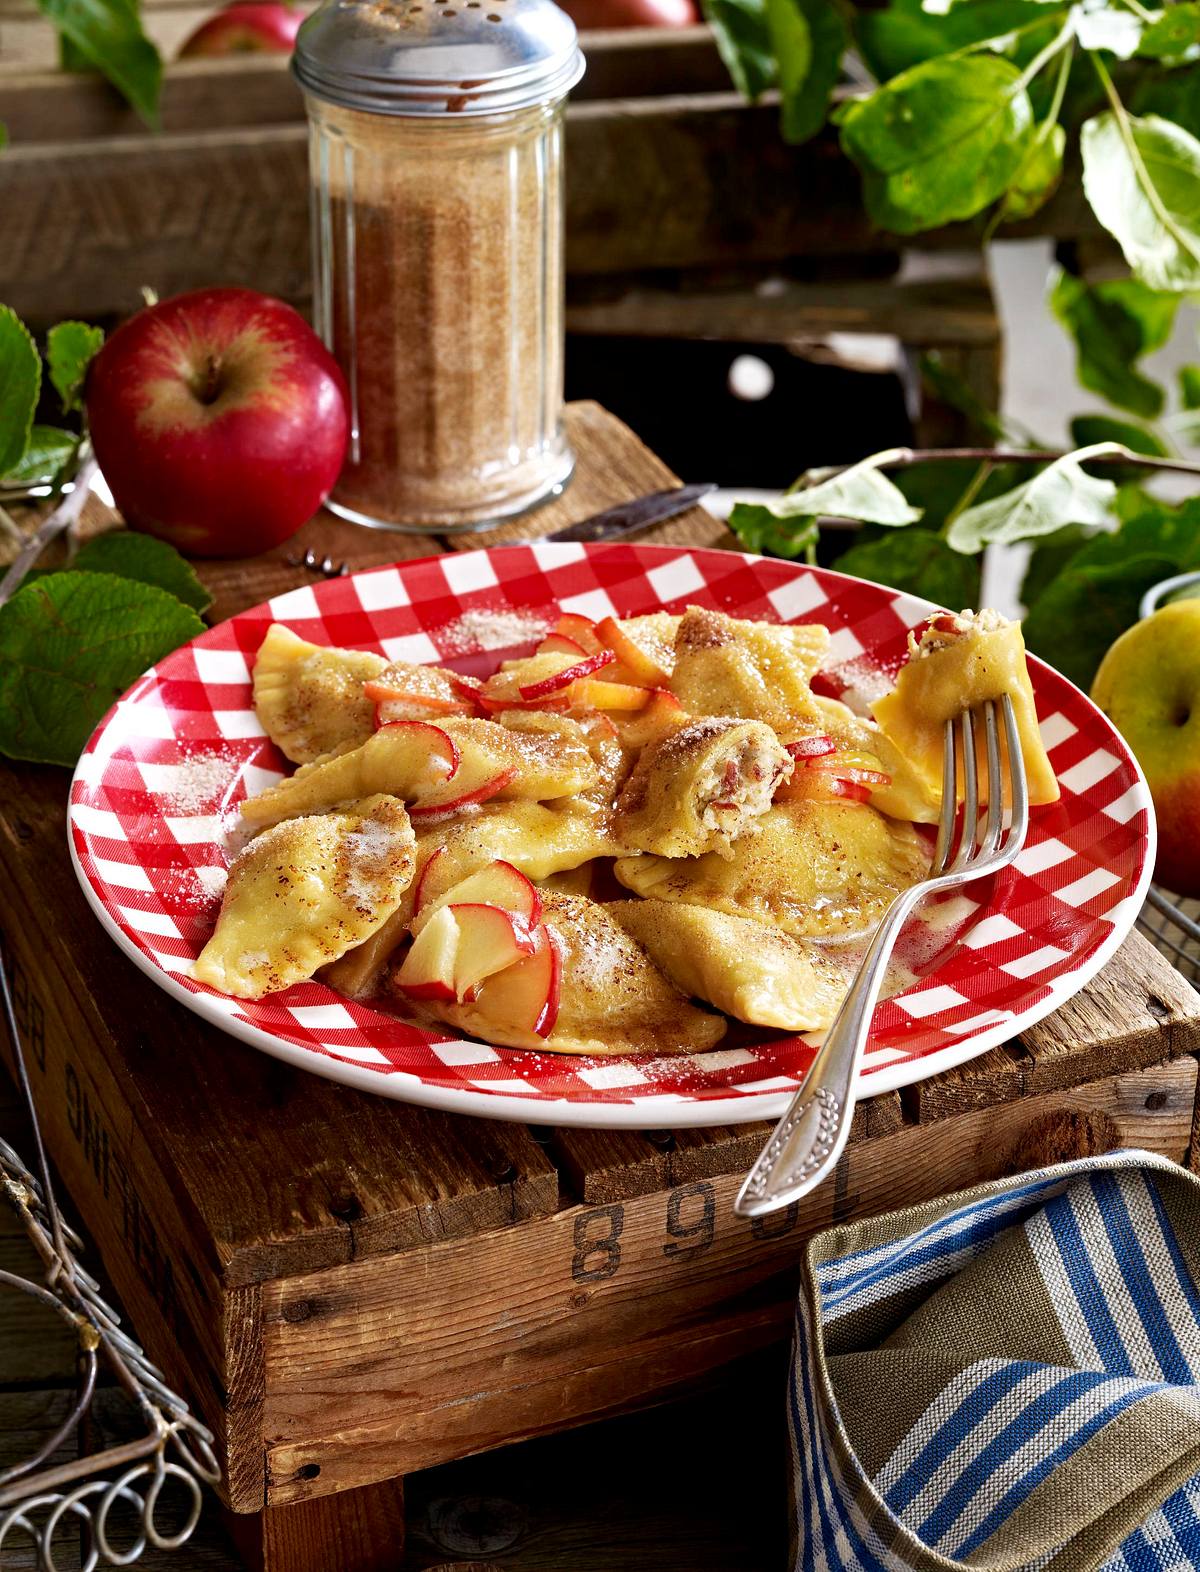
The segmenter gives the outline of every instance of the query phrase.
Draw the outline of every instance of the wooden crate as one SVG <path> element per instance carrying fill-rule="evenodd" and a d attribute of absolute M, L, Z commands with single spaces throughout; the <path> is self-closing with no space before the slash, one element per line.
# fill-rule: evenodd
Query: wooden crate
<path fill-rule="evenodd" d="M 299 1572 L 395 1567 L 404 1474 L 646 1404 L 789 1334 L 799 1243 L 814 1229 L 1080 1152 L 1137 1144 L 1182 1161 L 1191 1144 L 1200 1042 L 1200 997 L 1137 935 L 1076 998 L 1017 1041 L 924 1084 L 863 1103 L 837 1175 L 803 1205 L 754 1225 L 734 1217 L 730 1204 L 766 1126 L 655 1133 L 570 1131 L 468 1120 L 373 1098 L 293 1070 L 214 1031 L 153 986 L 120 955 L 92 917 L 67 867 L 63 772 L 10 765 L 0 769 L 0 917 L 50 1150 L 142 1340 L 217 1433 L 226 1469 L 225 1494 L 252 1564 Z M 568 423 L 581 463 L 564 498 L 481 542 L 533 536 L 670 481 L 672 476 L 624 427 L 594 406 L 574 406 Z M 444 540 L 386 535 L 320 519 L 299 540 L 367 565 L 442 549 Z M 205 567 L 222 616 L 298 582 L 282 547 L 270 560 Z M 723 527 L 698 509 L 647 537 L 699 545 L 728 543 Z"/>
<path fill-rule="evenodd" d="M 754 284 L 762 274 L 823 264 L 840 280 L 874 274 L 897 257 L 898 240 L 871 230 L 862 207 L 859 178 L 829 130 L 799 149 L 781 141 L 774 101 L 748 106 L 732 90 L 707 27 L 588 33 L 584 40 L 589 68 L 567 111 L 567 256 L 574 328 L 597 330 L 596 282 L 621 301 L 621 325 L 645 315 L 647 287 L 664 330 L 730 337 L 736 322 L 791 340 L 810 337 L 847 316 L 863 331 L 884 332 L 899 321 L 916 347 L 968 344 L 997 359 L 998 326 L 976 262 L 964 285 L 944 284 L 945 316 L 933 321 L 921 291 L 903 282 L 831 302 L 827 288 L 807 296 L 803 281 L 754 315 Z M 9 65 L 0 53 L 0 114 L 11 139 L 0 167 L 0 208 L 6 215 L 6 244 L 0 257 L 0 297 L 35 323 L 70 314 L 101 317 L 129 312 L 147 283 L 164 295 L 212 282 L 243 283 L 304 305 L 309 293 L 306 139 L 301 98 L 283 59 L 254 57 L 173 64 L 165 75 L 161 134 L 151 135 L 111 89 L 97 79 Z M 1077 181 L 1069 180 L 1035 222 L 1037 232 L 1074 237 L 1095 228 Z M 909 247 L 978 250 L 978 230 L 961 225 L 904 241 Z M 681 270 L 707 285 L 672 316 L 664 298 Z M 1 0 L 0 32 L 46 25 L 29 19 L 27 0 Z"/>

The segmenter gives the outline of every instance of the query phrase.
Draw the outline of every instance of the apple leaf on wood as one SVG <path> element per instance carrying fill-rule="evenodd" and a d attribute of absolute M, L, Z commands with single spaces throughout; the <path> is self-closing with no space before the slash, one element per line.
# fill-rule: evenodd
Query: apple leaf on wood
<path fill-rule="evenodd" d="M 840 113 L 842 147 L 862 172 L 866 205 L 871 218 L 881 228 L 905 234 L 972 217 L 1005 193 L 1020 169 L 1033 134 L 1033 110 L 1020 71 L 1008 61 L 991 54 L 936 58 L 906 71 L 866 98 L 856 101 Z"/>
<path fill-rule="evenodd" d="M 1061 183 L 1066 135 L 1061 125 L 1055 124 L 1051 126 L 1032 143 L 1026 156 L 1002 200 L 1001 215 L 1005 221 L 1014 221 L 1030 217 L 1044 206 Z"/>
<path fill-rule="evenodd" d="M 1081 132 L 1084 191 L 1098 219 L 1116 238 L 1134 275 L 1153 290 L 1190 291 L 1200 288 L 1200 141 L 1180 126 L 1154 115 L 1138 117 L 1108 111 L 1085 122 Z"/>
<path fill-rule="evenodd" d="M 825 122 L 830 97 L 839 80 L 848 34 L 841 13 L 833 0 L 765 0 L 765 13 L 771 46 L 778 64 L 778 83 L 781 95 L 781 128 L 785 141 L 798 144 L 815 135 Z"/>
<path fill-rule="evenodd" d="M 1012 543 L 1051 534 L 1067 523 L 1112 528 L 1117 524 L 1113 508 L 1117 488 L 1113 482 L 1088 476 L 1081 466 L 1090 457 L 1122 452 L 1118 444 L 1102 443 L 1063 456 L 1048 465 L 1027 482 L 995 498 L 967 508 L 954 520 L 947 534 L 947 542 L 956 551 L 972 554 L 993 543 Z"/>
<path fill-rule="evenodd" d="M 918 0 L 895 0 L 879 9 L 853 9 L 853 26 L 860 53 L 872 74 L 882 83 L 921 62 L 985 40 L 1006 37 L 1013 38 L 1015 49 L 1017 31 L 1045 18 L 1047 9 L 1042 0 L 975 0 L 951 7 L 945 14 L 934 14 Z"/>
<path fill-rule="evenodd" d="M 717 48 L 736 88 L 751 101 L 756 100 L 777 82 L 777 69 L 766 14 L 765 0 L 701 0 L 705 19 L 712 27 Z"/>
<path fill-rule="evenodd" d="M 54 573 L 22 586 L 0 610 L 0 749 L 11 758 L 73 766 L 96 724 L 119 695 L 150 665 L 204 628 L 196 612 L 162 589 L 107 573 Z"/>
<path fill-rule="evenodd" d="M 149 126 L 157 126 L 162 63 L 156 46 L 145 36 L 135 0 L 36 0 L 41 13 L 56 27 L 76 61 L 85 61 L 110 80 Z"/>
<path fill-rule="evenodd" d="M 26 449 L 20 460 L 0 477 L 9 486 L 30 486 L 50 481 L 70 458 L 79 440 L 76 434 L 56 427 L 34 424 L 31 428 Z"/>
<path fill-rule="evenodd" d="M 1079 448 L 1111 443 L 1124 447 L 1133 453 L 1156 457 L 1169 457 L 1170 453 L 1166 445 L 1154 431 L 1137 423 L 1100 414 L 1075 416 L 1070 422 L 1072 443 Z M 1119 472 L 1114 465 L 1105 471 L 1116 480 Z"/>
<path fill-rule="evenodd" d="M 1137 360 L 1167 343 L 1175 318 L 1179 297 L 1155 291 L 1136 279 L 1103 280 L 1091 285 L 1060 270 L 1052 284 L 1049 299 L 1052 312 L 1075 341 L 1079 383 L 1118 406 L 1150 419 L 1161 413 L 1164 400 L 1162 389 L 1135 369 Z"/>
<path fill-rule="evenodd" d="M 154 537 L 125 530 L 117 530 L 94 536 L 81 547 L 72 564 L 72 570 L 105 573 L 155 586 L 171 594 L 199 614 L 211 604 L 212 596 L 189 564 L 170 544 Z"/>
<path fill-rule="evenodd" d="M 11 307 L 0 305 L 0 474 L 5 474 L 20 463 L 28 446 L 41 383 L 41 363 L 33 339 Z"/>
<path fill-rule="evenodd" d="M 88 366 L 104 342 L 104 330 L 79 321 L 63 321 L 51 328 L 47 337 L 47 362 L 51 380 L 66 411 L 80 409 L 82 401 L 82 392 Z"/>

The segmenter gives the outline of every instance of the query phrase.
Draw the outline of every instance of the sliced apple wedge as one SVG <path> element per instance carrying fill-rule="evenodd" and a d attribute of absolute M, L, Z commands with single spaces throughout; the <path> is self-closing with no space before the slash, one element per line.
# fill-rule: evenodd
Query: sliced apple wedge
<path fill-rule="evenodd" d="M 479 984 L 535 953 L 536 937 L 510 913 L 490 904 L 472 903 L 455 905 L 442 908 L 453 913 L 458 929 L 458 944 L 454 964 L 454 991 L 459 1001 L 475 997 Z"/>
<path fill-rule="evenodd" d="M 575 642 L 588 654 L 597 653 L 605 647 L 597 636 L 596 625 L 593 620 L 576 613 L 562 613 L 553 631 Z"/>
<path fill-rule="evenodd" d="M 410 818 L 418 821 L 447 816 L 463 808 L 484 802 L 497 795 L 516 780 L 519 774 L 519 767 L 516 763 L 498 768 L 494 759 L 483 753 L 470 752 L 453 777 L 442 785 L 434 788 L 408 807 Z"/>
<path fill-rule="evenodd" d="M 646 746 L 667 731 L 679 728 L 687 722 L 688 716 L 678 699 L 667 690 L 660 689 L 652 692 L 644 706 L 634 711 L 616 712 L 614 718 L 621 742 L 625 748 L 633 750 Z"/>
<path fill-rule="evenodd" d="M 531 1032 L 542 1038 L 549 1038 L 558 1017 L 561 987 L 562 963 L 558 946 L 544 924 L 539 924 L 532 934 L 532 953 L 488 978 L 477 993 L 475 1005 L 479 1022 L 483 1027 L 489 1019 L 518 1032 Z"/>
<path fill-rule="evenodd" d="M 428 719 L 436 715 L 471 714 L 478 713 L 474 698 L 457 691 L 453 674 L 431 666 L 422 666 L 406 662 L 394 662 L 375 678 L 363 683 L 363 694 L 376 705 L 376 728 L 391 721 Z"/>
<path fill-rule="evenodd" d="M 582 657 L 579 653 L 561 651 L 556 652 L 540 652 L 530 657 L 504 662 L 498 671 L 492 674 L 481 687 L 478 700 L 486 712 L 492 714 L 499 710 L 523 705 L 526 701 L 521 688 L 532 686 L 539 682 L 554 679 L 561 672 L 579 664 Z M 565 704 L 566 696 L 553 686 L 547 690 L 550 702 Z"/>
<path fill-rule="evenodd" d="M 552 632 L 537 645 L 536 654 L 567 654 L 577 659 L 586 656 L 589 652 L 574 639 L 562 634 Z"/>
<path fill-rule="evenodd" d="M 510 863 L 499 859 L 446 888 L 439 889 L 437 870 L 429 871 L 440 855 L 441 849 L 427 865 L 418 887 L 416 913 L 411 926 L 416 933 L 442 906 L 484 904 L 494 906 L 506 912 L 527 930 L 535 927 L 541 920 L 542 901 L 537 890 L 528 878 Z"/>
<path fill-rule="evenodd" d="M 455 987 L 455 966 L 460 937 L 457 919 L 450 907 L 442 907 L 424 927 L 413 943 L 394 978 L 397 985 L 412 998 L 449 1002 L 457 997 Z"/>
<path fill-rule="evenodd" d="M 558 671 L 534 681 L 519 684 L 519 692 L 522 699 L 529 701 L 547 697 L 569 687 L 578 680 L 590 677 L 594 673 L 615 662 L 616 657 L 612 651 L 605 649 L 567 665 Z"/>
<path fill-rule="evenodd" d="M 628 711 L 641 710 L 649 704 L 653 689 L 590 677 L 585 677 L 573 681 L 570 690 L 571 701 L 574 706 L 591 707 L 603 710 Z"/>
<path fill-rule="evenodd" d="M 596 635 L 603 645 L 614 652 L 623 672 L 632 684 L 652 688 L 665 688 L 669 682 L 669 673 L 627 634 L 614 617 L 608 616 L 596 625 Z"/>

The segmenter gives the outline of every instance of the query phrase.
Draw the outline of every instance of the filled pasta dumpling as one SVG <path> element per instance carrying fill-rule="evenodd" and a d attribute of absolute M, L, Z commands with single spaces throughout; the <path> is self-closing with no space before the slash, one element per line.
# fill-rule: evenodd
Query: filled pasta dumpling
<path fill-rule="evenodd" d="M 778 803 L 759 821 L 760 833 L 737 840 L 729 860 L 711 852 L 698 858 L 671 859 L 655 856 L 622 858 L 614 864 L 618 882 L 642 897 L 696 904 L 778 926 L 786 932 L 800 937 L 847 936 L 873 926 L 896 894 L 925 876 L 930 859 L 926 845 L 912 828 L 888 819 L 867 804 L 800 801 Z"/>
<path fill-rule="evenodd" d="M 786 625 L 752 622 L 693 606 L 682 617 L 677 631 L 671 689 L 686 711 L 695 715 L 745 717 L 774 724 L 814 713 L 810 681 L 829 648 L 830 632 L 820 624 Z"/>
<path fill-rule="evenodd" d="M 256 999 L 312 977 L 317 969 L 368 938 L 392 915 L 412 881 L 415 865 L 415 838 L 403 803 L 389 796 L 375 796 L 335 814 L 301 817 L 278 824 L 253 840 L 231 863 L 215 931 L 194 964 L 192 974 L 198 980 L 237 998 Z"/>
<path fill-rule="evenodd" d="M 271 624 L 259 649 L 253 672 L 253 699 L 255 712 L 266 733 L 291 762 L 302 764 L 362 742 L 372 734 L 375 704 L 363 694 L 363 683 L 377 677 L 388 665 L 381 655 L 360 651 L 319 647 L 302 639 L 281 624 Z"/>

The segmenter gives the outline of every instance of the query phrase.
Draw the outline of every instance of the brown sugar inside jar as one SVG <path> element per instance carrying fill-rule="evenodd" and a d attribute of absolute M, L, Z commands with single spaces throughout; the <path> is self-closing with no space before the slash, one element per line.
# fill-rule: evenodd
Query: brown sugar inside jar
<path fill-rule="evenodd" d="M 293 64 L 309 110 L 316 325 L 346 374 L 352 400 L 352 434 L 347 462 L 329 505 L 345 517 L 384 528 L 472 528 L 523 511 L 562 488 L 574 463 L 562 430 L 563 321 L 562 112 L 566 91 L 583 71 L 574 26 L 549 0 L 329 0 L 302 28 Z"/>

